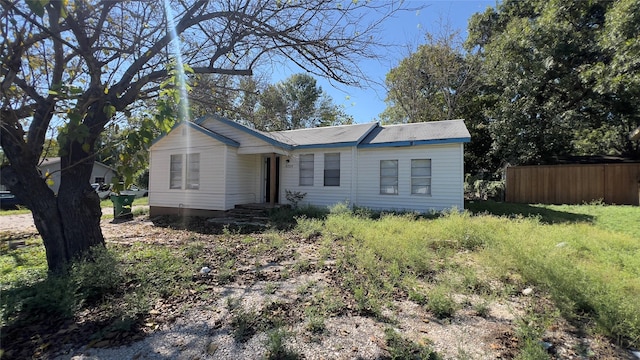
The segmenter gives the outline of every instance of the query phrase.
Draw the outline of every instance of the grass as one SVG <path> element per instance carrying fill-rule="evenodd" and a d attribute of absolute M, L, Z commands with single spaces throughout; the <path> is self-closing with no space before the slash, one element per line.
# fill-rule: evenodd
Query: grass
<path fill-rule="evenodd" d="M 163 246 L 144 244 L 134 244 L 126 247 L 111 245 L 109 249 L 98 248 L 86 259 L 74 263 L 66 276 L 47 275 L 44 247 L 39 239 L 27 240 L 27 246 L 3 253 L 0 257 L 0 302 L 2 306 L 0 319 L 3 327 L 18 327 L 43 321 L 62 321 L 73 318 L 77 312 L 89 308 L 103 309 L 110 315 L 104 326 L 116 330 L 130 330 L 137 325 L 137 322 L 151 310 L 151 305 L 164 298 L 178 297 L 193 284 L 191 278 L 192 269 L 199 260 L 190 261 L 187 254 L 191 251 L 187 248 L 173 249 Z"/>
<path fill-rule="evenodd" d="M 577 206 L 514 205 L 512 212 L 508 211 L 510 204 L 485 203 L 472 208 L 477 214 L 453 212 L 432 220 L 423 220 L 411 214 L 399 215 L 382 215 L 376 220 L 346 211 L 332 212 L 323 223 L 322 235 L 344 246 L 336 255 L 347 288 L 352 294 L 359 309 L 374 316 L 400 292 L 423 304 L 438 317 L 452 316 L 460 305 L 451 298 L 454 293 L 487 295 L 486 281 L 493 278 L 506 281 L 505 274 L 512 274 L 523 283 L 535 285 L 551 297 L 564 317 L 572 321 L 586 320 L 595 324 L 594 330 L 620 343 L 635 346 L 640 345 L 640 304 L 636 301 L 640 290 L 640 208 L 627 206 L 604 206 L 596 204 Z M 414 291 L 416 278 L 425 286 L 424 292 Z M 469 262 L 481 270 L 483 276 L 469 270 Z M 308 220 L 302 220 L 303 232 L 309 229 Z M 445 280 L 448 287 L 436 284 Z M 510 291 L 507 281 L 504 292 Z M 501 216 L 489 215 L 488 210 Z"/>
<path fill-rule="evenodd" d="M 437 353 L 432 351 L 426 346 L 418 344 L 404 338 L 395 330 L 391 328 L 386 328 L 384 332 L 386 344 L 390 355 L 390 359 L 413 359 L 436 360 L 443 359 Z"/>
<path fill-rule="evenodd" d="M 296 289 L 304 304 L 304 315 L 299 315 L 309 333 L 320 336 L 325 330 L 325 319 L 352 311 L 381 320 L 392 327 L 394 319 L 383 317 L 398 299 L 413 301 L 439 318 L 454 318 L 460 309 L 466 308 L 487 317 L 492 302 L 518 294 L 522 288 L 532 286 L 539 297 L 552 300 L 552 308 L 541 311 L 533 309 L 517 322 L 515 331 L 520 341 L 519 359 L 545 358 L 545 353 L 539 342 L 552 321 L 536 314 L 548 313 L 565 318 L 587 333 L 597 333 L 627 347 L 640 347 L 640 251 L 640 208 L 627 206 L 579 205 L 534 205 L 473 202 L 466 213 L 452 212 L 428 219 L 414 214 L 371 213 L 363 209 L 351 210 L 345 205 L 336 206 L 328 214 L 310 208 L 303 214 L 285 209 L 275 213 L 285 219 L 284 212 L 295 218 L 297 225 L 275 226 L 279 229 L 291 228 L 291 234 L 281 230 L 241 236 L 229 233 L 223 236 L 237 239 L 237 246 L 220 246 L 204 257 L 206 243 L 194 235 L 193 241 L 181 247 L 149 244 L 114 245 L 93 255 L 96 261 L 82 261 L 73 266 L 68 277 L 47 277 L 44 250 L 38 238 L 26 239 L 26 247 L 4 251 L 0 256 L 0 302 L 2 306 L 2 325 L 15 328 L 53 319 L 71 319 L 79 312 L 93 307 L 108 309 L 111 316 L 105 326 L 115 329 L 134 327 L 149 312 L 152 305 L 167 299 L 174 299 L 197 290 L 193 277 L 193 271 L 215 259 L 215 281 L 222 284 L 235 281 L 242 261 L 235 258 L 235 249 L 244 248 L 248 254 L 263 259 L 295 259 L 292 238 L 302 238 L 317 242 L 321 262 L 331 262 L 338 281 L 324 288 L 308 281 Z M 244 310 L 231 299 L 227 304 L 232 314 L 230 321 L 236 341 L 244 343 L 258 332 L 268 331 L 268 357 L 298 356 L 287 351 L 285 344 L 288 334 L 279 328 L 286 319 L 264 317 L 265 313 Z M 385 332 L 391 358 L 438 357 L 428 347 L 411 342 L 392 329 Z M 295 274 L 313 271 L 319 267 L 304 259 L 299 259 L 281 271 L 281 280 Z M 289 312 L 288 304 L 273 304 L 271 313 L 284 314 Z M 275 282 L 268 282 L 264 293 L 273 294 L 278 288 Z"/>
<path fill-rule="evenodd" d="M 26 207 L 19 206 L 19 208 L 14 210 L 0 210 L 0 216 L 16 215 L 23 214 L 28 214 L 32 212 Z M 134 199 L 133 206 L 144 205 L 148 205 L 149 197 L 142 197 Z M 110 199 L 100 201 L 100 208 L 110 208 L 114 206 Z M 140 215 L 147 212 L 139 210 L 133 210 L 134 215 Z M 114 216 L 106 216 L 106 215 L 102 218 L 111 218 Z"/>
<path fill-rule="evenodd" d="M 626 233 L 640 239 L 640 213 L 638 206 L 610 206 L 597 203 L 578 205 L 554 205 L 502 203 L 490 201 L 482 202 L 466 202 L 466 208 L 473 213 L 477 214 L 486 213 L 499 216 L 507 216 L 512 217 L 517 216 L 538 218 L 541 222 L 546 224 L 579 223 L 590 224 L 602 229 Z"/>

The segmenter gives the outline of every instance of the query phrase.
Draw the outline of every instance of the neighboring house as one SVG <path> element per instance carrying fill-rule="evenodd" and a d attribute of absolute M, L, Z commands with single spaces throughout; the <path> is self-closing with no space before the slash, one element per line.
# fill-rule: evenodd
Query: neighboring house
<path fill-rule="evenodd" d="M 57 194 L 60 184 L 60 180 L 61 176 L 60 171 L 61 161 L 60 157 L 44 158 L 38 167 L 41 171 L 43 178 L 47 173 L 51 174 L 50 178 L 53 182 L 48 186 Z M 115 170 L 106 165 L 96 161 L 94 164 L 90 180 L 91 183 L 111 183 L 112 178 L 116 175 Z"/>
<path fill-rule="evenodd" d="M 389 126 L 373 123 L 272 132 L 258 131 L 217 116 L 206 116 L 193 122 L 181 122 L 168 134 L 156 140 L 150 150 L 149 206 L 151 216 L 189 212 L 195 215 L 205 215 L 212 210 L 228 210 L 239 204 L 261 203 L 270 204 L 287 203 L 285 191 L 307 193 L 300 203 L 326 207 L 341 202 L 379 210 L 410 210 L 424 212 L 463 207 L 463 143 L 470 141 L 470 135 L 462 120 L 452 120 Z"/>

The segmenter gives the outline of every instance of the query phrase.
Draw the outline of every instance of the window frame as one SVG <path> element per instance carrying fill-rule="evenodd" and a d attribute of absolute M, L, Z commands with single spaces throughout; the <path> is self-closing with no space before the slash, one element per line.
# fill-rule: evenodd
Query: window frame
<path fill-rule="evenodd" d="M 411 159 L 411 195 L 426 196 L 431 196 L 432 192 L 432 159 L 428 158 L 421 159 Z M 414 166 L 414 162 L 418 162 L 419 161 L 428 161 L 428 166 Z M 414 189 L 417 187 L 426 187 L 424 192 L 419 192 Z M 421 181 L 428 180 L 426 184 L 415 184 L 415 182 Z M 419 173 L 419 169 L 427 169 L 427 171 L 423 171 L 423 173 Z"/>
<path fill-rule="evenodd" d="M 199 190 L 200 178 L 200 153 L 190 153 L 186 155 L 185 168 L 185 190 Z"/>
<path fill-rule="evenodd" d="M 170 157 L 169 183 L 169 189 L 178 190 L 182 189 L 183 175 L 183 154 L 171 154 Z M 180 159 L 178 160 L 174 162 L 174 159 Z M 177 168 L 173 165 L 179 165 Z"/>
<path fill-rule="evenodd" d="M 380 195 L 399 195 L 399 161 L 396 159 L 390 159 L 386 160 L 380 160 L 379 167 L 379 187 Z M 385 175 L 383 169 L 389 170 L 395 168 L 395 176 L 391 175 Z M 383 167 L 383 163 L 394 163 L 396 166 L 391 166 Z M 396 191 L 388 192 L 383 189 L 386 189 L 390 187 Z"/>
<path fill-rule="evenodd" d="M 323 182 L 324 186 L 340 186 L 340 182 L 341 178 L 340 173 L 341 169 L 340 156 L 340 152 L 336 153 L 324 153 L 324 173 Z M 336 159 L 330 159 L 330 157 L 334 157 L 337 156 L 337 169 L 335 167 Z"/>
<path fill-rule="evenodd" d="M 298 160 L 299 182 L 299 186 L 313 186 L 314 184 L 315 159 L 314 154 L 300 154 Z"/>

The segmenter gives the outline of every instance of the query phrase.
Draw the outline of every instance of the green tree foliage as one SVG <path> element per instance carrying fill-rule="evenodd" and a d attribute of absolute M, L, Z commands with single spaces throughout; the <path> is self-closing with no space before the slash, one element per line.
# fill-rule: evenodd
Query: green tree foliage
<path fill-rule="evenodd" d="M 434 121 L 453 119 L 464 119 L 473 141 L 465 146 L 465 171 L 473 173 L 483 170 L 495 170 L 497 163 L 496 159 L 487 155 L 491 147 L 491 139 L 486 119 L 482 111 L 490 97 L 485 97 L 480 95 L 479 64 L 474 55 L 465 51 L 458 33 L 450 31 L 445 28 L 442 34 L 426 34 L 426 43 L 420 46 L 387 74 L 386 81 L 388 92 L 386 100 L 387 107 L 380 117 L 384 122 L 395 123 Z"/>
<path fill-rule="evenodd" d="M 394 123 L 399 123 L 445 120 L 457 118 L 463 113 L 465 104 L 477 88 L 477 82 L 475 78 L 475 62 L 459 47 L 460 41 L 458 33 L 449 32 L 438 37 L 427 32 L 426 37 L 427 43 L 419 46 L 417 50 L 401 61 L 399 65 L 388 73 L 385 80 L 388 90 L 386 101 L 388 105 L 386 110 L 381 115 L 382 120 Z"/>
<path fill-rule="evenodd" d="M 469 22 L 469 36 L 466 46 L 479 54 L 483 67 L 481 71 L 483 85 L 480 95 L 492 99 L 484 112 L 491 119 L 490 130 L 493 141 L 492 150 L 497 157 L 513 164 L 533 164 L 553 162 L 558 156 L 594 153 L 622 154 L 638 156 L 637 146 L 633 149 L 627 138 L 628 133 L 638 125 L 638 106 L 632 104 L 630 94 L 637 93 L 638 83 L 634 84 L 630 69 L 616 58 L 637 59 L 640 55 L 634 46 L 619 46 L 621 42 L 627 43 L 638 36 L 638 19 L 636 15 L 623 16 L 618 20 L 616 13 L 627 9 L 638 1 L 521 1 L 507 0 L 481 14 L 474 15 Z M 619 26 L 629 30 L 619 32 Z"/>
<path fill-rule="evenodd" d="M 323 126 L 339 125 L 352 123 L 352 118 L 346 114 L 342 108 L 334 104 L 330 96 L 325 93 L 317 83 L 315 78 L 307 74 L 295 74 L 276 84 L 268 85 L 257 98 L 257 106 L 253 124 L 257 129 L 271 131 L 296 129 Z"/>

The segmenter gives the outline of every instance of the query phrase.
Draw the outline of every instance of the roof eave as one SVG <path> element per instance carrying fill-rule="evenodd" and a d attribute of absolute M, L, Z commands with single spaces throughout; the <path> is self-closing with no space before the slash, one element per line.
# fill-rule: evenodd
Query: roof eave
<path fill-rule="evenodd" d="M 361 144 L 357 146 L 360 148 L 370 148 L 393 147 L 402 147 L 424 145 L 452 144 L 457 143 L 466 143 L 470 142 L 470 137 L 464 137 L 462 138 L 433 139 L 428 140 L 400 141 L 376 143 Z"/>
<path fill-rule="evenodd" d="M 293 150 L 303 149 L 320 148 L 329 148 L 350 147 L 357 146 L 358 142 L 356 140 L 355 142 L 351 142 L 331 143 L 313 144 L 299 145 L 293 146 Z"/>
<path fill-rule="evenodd" d="M 293 150 L 293 145 L 281 142 L 263 134 L 253 129 L 247 127 L 241 124 L 236 122 L 217 115 L 211 115 L 209 116 L 221 122 L 241 131 L 245 132 L 266 142 L 274 146 L 280 147 L 287 150 Z"/>
<path fill-rule="evenodd" d="M 166 134 L 164 134 L 157 138 L 152 142 L 151 147 L 152 147 L 157 143 L 164 138 L 170 133 L 179 127 L 183 125 L 187 126 L 192 129 L 200 132 L 207 136 L 215 139 L 229 146 L 236 147 L 236 148 L 240 146 L 238 142 L 218 134 L 199 125 L 189 121 L 184 122 L 180 122 L 173 126 L 171 130 Z"/>

